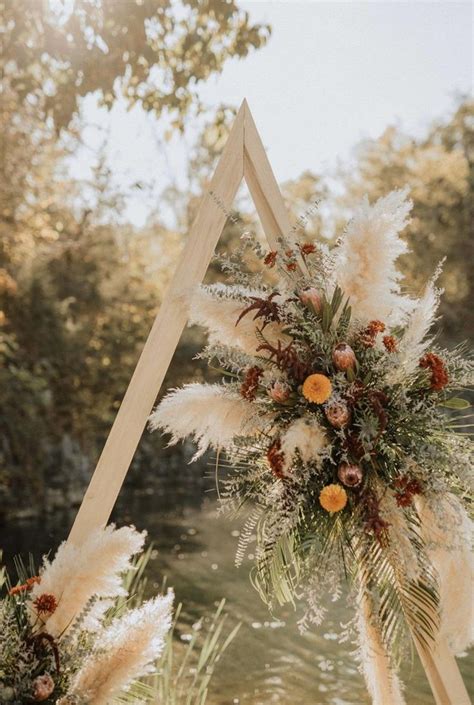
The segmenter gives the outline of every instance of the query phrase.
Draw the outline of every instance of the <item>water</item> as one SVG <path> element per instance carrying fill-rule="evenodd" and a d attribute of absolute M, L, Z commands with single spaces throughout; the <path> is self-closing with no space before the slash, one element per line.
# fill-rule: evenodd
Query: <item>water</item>
<path fill-rule="evenodd" d="M 250 559 L 241 569 L 235 569 L 233 561 L 239 525 L 215 516 L 215 503 L 210 498 L 201 503 L 199 495 L 189 498 L 165 497 L 151 487 L 139 493 L 125 491 L 113 517 L 117 523 L 133 522 L 139 529 L 146 528 L 157 549 L 149 566 L 149 581 L 158 590 L 164 576 L 175 589 L 177 600 L 184 603 L 182 632 L 200 617 L 211 612 L 220 599 L 225 595 L 231 620 L 243 623 L 238 636 L 220 662 L 212 686 L 208 705 L 366 705 L 370 702 L 351 654 L 352 646 L 337 641 L 340 624 L 348 621 L 351 616 L 343 604 L 334 604 L 329 619 L 319 628 L 305 635 L 298 634 L 293 609 L 283 609 L 271 616 L 249 583 L 248 574 Z M 0 545 L 4 547 L 7 563 L 15 553 L 27 554 L 32 548 L 36 558 L 65 538 L 74 514 L 57 514 L 38 520 L 25 520 L 0 528 Z M 408 705 L 430 705 L 434 702 L 420 665 L 416 662 L 404 669 Z M 470 691 L 474 691 L 474 674 L 468 659 L 461 659 L 460 666 Z M 173 499 L 177 499 L 176 507 L 170 512 Z"/>

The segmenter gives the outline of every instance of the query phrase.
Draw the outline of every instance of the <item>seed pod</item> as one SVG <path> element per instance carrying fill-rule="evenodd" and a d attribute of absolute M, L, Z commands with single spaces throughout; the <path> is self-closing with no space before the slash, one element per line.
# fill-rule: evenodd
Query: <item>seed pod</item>
<path fill-rule="evenodd" d="M 33 696 L 35 701 L 42 701 L 47 700 L 54 690 L 55 686 L 54 680 L 52 678 L 49 674 L 45 674 L 37 677 L 33 682 Z"/>
<path fill-rule="evenodd" d="M 306 289 L 300 293 L 299 297 L 302 303 L 306 305 L 312 305 L 315 311 L 318 313 L 321 311 L 322 305 L 322 297 L 316 288 L 312 287 L 307 289 Z"/>
<path fill-rule="evenodd" d="M 342 371 L 346 371 L 351 369 L 355 366 L 356 358 L 353 349 L 346 343 L 340 343 L 334 347 L 332 357 L 333 363 L 337 370 Z"/>

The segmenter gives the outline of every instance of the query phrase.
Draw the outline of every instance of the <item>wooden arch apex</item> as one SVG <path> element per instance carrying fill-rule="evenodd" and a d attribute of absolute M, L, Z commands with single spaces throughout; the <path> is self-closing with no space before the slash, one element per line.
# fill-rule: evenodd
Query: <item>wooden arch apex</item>
<path fill-rule="evenodd" d="M 241 181 L 245 179 L 263 227 L 270 249 L 277 249 L 278 237 L 290 234 L 290 225 L 282 197 L 246 100 L 240 108 L 208 189 L 204 195 L 184 249 L 138 362 L 74 522 L 68 541 L 80 545 L 92 531 L 106 525 L 124 481 L 145 426 L 187 321 L 186 298 L 183 294 L 190 291 L 202 282 L 220 237 Z M 414 638 L 414 642 L 431 686 L 437 705 L 472 705 L 455 660 L 444 641 L 440 641 L 428 651 Z"/>

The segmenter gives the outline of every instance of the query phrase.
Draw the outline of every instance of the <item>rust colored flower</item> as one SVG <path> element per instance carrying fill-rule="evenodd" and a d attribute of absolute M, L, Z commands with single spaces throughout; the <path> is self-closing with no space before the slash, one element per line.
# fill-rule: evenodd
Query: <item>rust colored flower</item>
<path fill-rule="evenodd" d="M 38 584 L 41 582 L 41 578 L 38 576 L 34 576 L 27 579 L 25 583 L 14 587 L 10 589 L 9 594 L 11 596 L 30 590 L 34 584 Z"/>
<path fill-rule="evenodd" d="M 442 359 L 434 353 L 427 353 L 420 359 L 419 364 L 421 368 L 427 369 L 431 372 L 430 383 L 430 388 L 434 391 L 440 391 L 448 384 L 449 379 L 446 367 Z"/>
<path fill-rule="evenodd" d="M 33 697 L 35 701 L 42 701 L 47 700 L 54 690 L 55 686 L 54 680 L 48 673 L 37 677 L 33 682 Z"/>
<path fill-rule="evenodd" d="M 301 254 L 305 256 L 314 253 L 316 250 L 316 246 L 313 244 L 309 243 L 305 243 L 301 245 L 300 244 L 300 248 Z"/>
<path fill-rule="evenodd" d="M 396 352 L 397 348 L 397 343 L 396 339 L 392 336 L 391 335 L 387 335 L 383 337 L 383 343 L 386 350 L 391 353 Z"/>
<path fill-rule="evenodd" d="M 344 488 L 338 484 L 330 484 L 322 489 L 319 496 L 319 500 L 322 507 L 328 512 L 333 513 L 340 511 L 347 505 L 347 494 Z"/>
<path fill-rule="evenodd" d="M 271 251 L 269 252 L 268 252 L 263 261 L 264 265 L 269 266 L 267 267 L 271 268 L 275 265 L 277 257 L 277 252 L 275 251 Z"/>
<path fill-rule="evenodd" d="M 328 377 L 323 374 L 312 374 L 304 380 L 303 389 L 303 396 L 309 401 L 313 403 L 321 404 L 328 400 L 332 392 L 332 384 Z"/>
<path fill-rule="evenodd" d="M 235 325 L 237 326 L 244 317 L 250 312 L 255 311 L 255 314 L 252 320 L 257 320 L 258 318 L 262 318 L 264 322 L 262 329 L 271 322 L 280 322 L 280 310 L 278 304 L 272 299 L 278 295 L 278 292 L 272 292 L 266 299 L 259 297 L 250 297 L 251 302 L 240 314 Z"/>
<path fill-rule="evenodd" d="M 365 520 L 365 526 L 366 530 L 374 534 L 376 539 L 382 547 L 387 547 L 390 541 L 389 530 L 390 524 L 381 517 L 380 512 L 380 504 L 376 495 L 371 491 L 367 491 L 361 498 L 363 505 Z"/>
<path fill-rule="evenodd" d="M 342 371 L 346 371 L 353 368 L 355 366 L 356 360 L 355 354 L 352 348 L 348 344 L 343 342 L 335 346 L 332 355 L 333 363 L 337 370 Z"/>
<path fill-rule="evenodd" d="M 279 438 L 271 443 L 267 451 L 267 459 L 269 463 L 272 473 L 279 479 L 283 479 L 285 475 L 283 470 L 284 466 L 284 455 L 281 449 L 281 442 Z"/>
<path fill-rule="evenodd" d="M 47 593 L 42 593 L 33 603 L 33 604 L 38 614 L 53 614 L 57 607 L 57 601 L 54 595 Z"/>
<path fill-rule="evenodd" d="M 414 497 L 416 495 L 422 494 L 422 488 L 421 484 L 417 479 L 407 476 L 403 476 L 395 479 L 394 485 L 396 492 L 396 501 L 398 506 L 403 507 L 407 507 L 411 505 Z"/>
<path fill-rule="evenodd" d="M 290 271 L 294 271 L 297 269 L 297 265 L 296 262 L 289 262 L 286 266 L 287 270 Z"/>
<path fill-rule="evenodd" d="M 382 321 L 374 320 L 369 322 L 369 323 L 366 327 L 362 332 L 360 336 L 362 344 L 366 347 L 372 347 L 375 345 L 375 341 L 378 334 L 385 331 L 385 325 Z"/>
<path fill-rule="evenodd" d="M 263 374 L 263 370 L 256 366 L 250 368 L 247 370 L 243 381 L 241 385 L 240 392 L 241 396 L 248 401 L 252 401 L 255 399 L 258 388 L 260 378 Z"/>

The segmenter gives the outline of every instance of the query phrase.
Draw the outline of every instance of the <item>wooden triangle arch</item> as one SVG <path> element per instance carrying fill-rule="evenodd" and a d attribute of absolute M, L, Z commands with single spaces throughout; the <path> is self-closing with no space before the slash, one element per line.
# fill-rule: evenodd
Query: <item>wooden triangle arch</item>
<path fill-rule="evenodd" d="M 241 181 L 245 179 L 259 216 L 270 248 L 274 251 L 278 246 L 278 238 L 291 232 L 288 217 L 280 191 L 245 99 L 237 115 L 225 147 L 207 191 L 204 195 L 181 257 L 143 350 L 77 515 L 68 540 L 80 545 L 94 529 L 106 526 L 149 416 L 187 321 L 186 294 L 202 282 L 225 224 Z M 415 639 L 416 646 L 438 705 L 470 705 L 470 701 L 455 660 L 444 642 L 428 653 Z"/>

